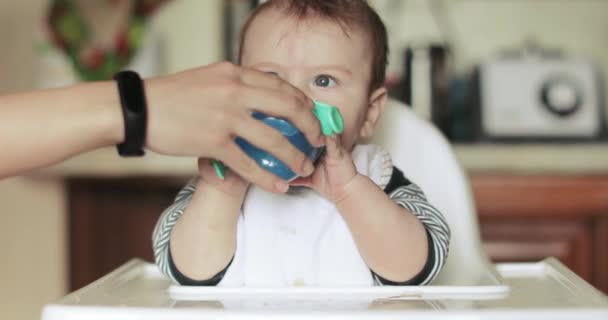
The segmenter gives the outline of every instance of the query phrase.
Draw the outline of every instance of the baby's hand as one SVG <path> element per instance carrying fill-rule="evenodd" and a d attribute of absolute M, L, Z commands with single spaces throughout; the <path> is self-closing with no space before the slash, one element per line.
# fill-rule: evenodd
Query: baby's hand
<path fill-rule="evenodd" d="M 291 182 L 291 185 L 310 187 L 332 202 L 336 203 L 347 196 L 347 186 L 358 174 L 352 159 L 350 152 L 343 147 L 338 136 L 333 135 L 326 138 L 326 153 L 319 163 L 311 176 L 302 178 L 298 178 Z"/>
<path fill-rule="evenodd" d="M 199 173 L 202 181 L 218 190 L 231 196 L 240 197 L 245 193 L 249 185 L 249 183 L 233 171 L 228 169 L 226 170 L 224 179 L 219 178 L 210 160 L 208 159 L 199 158 L 198 163 Z"/>

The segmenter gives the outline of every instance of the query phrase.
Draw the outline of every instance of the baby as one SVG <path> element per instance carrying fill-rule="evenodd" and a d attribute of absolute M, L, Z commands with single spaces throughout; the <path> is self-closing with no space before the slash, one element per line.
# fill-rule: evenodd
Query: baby
<path fill-rule="evenodd" d="M 379 16 L 364 0 L 269 0 L 255 10 L 242 30 L 240 65 L 276 75 L 289 82 L 313 99 L 337 106 L 344 119 L 344 134 L 326 137 L 326 153 L 310 176 L 292 181 L 290 191 L 285 194 L 274 194 L 250 185 L 233 172 L 228 172 L 224 180 L 218 178 L 208 160 L 199 160 L 199 176 L 178 193 L 174 204 L 162 214 L 153 234 L 154 254 L 159 268 L 175 282 L 184 285 L 253 286 L 279 287 L 284 286 L 323 286 L 426 285 L 438 275 L 447 257 L 450 233 L 442 214 L 429 204 L 421 190 L 392 165 L 390 155 L 378 146 L 356 144 L 360 139 L 370 137 L 387 101 L 387 91 L 383 85 L 388 51 L 386 30 Z"/>

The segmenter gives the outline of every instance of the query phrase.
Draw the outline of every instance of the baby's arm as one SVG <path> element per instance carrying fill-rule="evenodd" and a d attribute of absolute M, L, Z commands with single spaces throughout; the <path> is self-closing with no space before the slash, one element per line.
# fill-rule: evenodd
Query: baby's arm
<path fill-rule="evenodd" d="M 230 263 L 236 248 L 236 230 L 241 207 L 246 191 L 246 186 L 242 185 L 234 186 L 229 190 L 223 190 L 206 182 L 202 179 L 195 179 L 177 195 L 176 202 L 163 213 L 154 231 L 153 242 L 156 261 L 162 272 L 168 275 L 176 282 L 183 284 L 215 285 L 221 279 L 221 275 Z"/>
<path fill-rule="evenodd" d="M 410 285 L 427 284 L 436 277 L 446 260 L 449 243 L 449 228 L 440 212 L 428 203 L 423 193 L 416 185 L 409 182 L 396 167 L 386 190 L 383 190 L 366 176 L 358 175 L 348 186 L 348 195 L 336 204 L 352 233 L 361 255 L 375 275 L 375 280 L 381 284 L 400 285 Z"/>
<path fill-rule="evenodd" d="M 290 184 L 311 187 L 336 205 L 352 234 L 361 255 L 372 271 L 376 282 L 381 284 L 396 285 L 414 285 L 427 284 L 435 278 L 445 263 L 449 242 L 449 228 L 441 213 L 428 203 L 422 191 L 414 184 L 407 180 L 399 170 L 391 165 L 391 177 L 386 187 L 380 187 L 368 177 L 357 172 L 351 153 L 346 151 L 338 137 L 332 136 L 326 138 L 326 154 L 311 177 L 297 179 Z M 387 154 L 381 158 L 377 158 L 383 166 L 391 162 Z"/>
<path fill-rule="evenodd" d="M 236 237 L 237 223 L 246 189 L 234 194 L 228 194 L 207 183 L 204 179 L 200 179 L 190 203 L 174 227 L 170 237 L 170 247 L 171 257 L 176 268 L 185 276 L 194 280 L 203 280 L 211 278 L 226 267 L 234 255 L 236 246 Z"/>

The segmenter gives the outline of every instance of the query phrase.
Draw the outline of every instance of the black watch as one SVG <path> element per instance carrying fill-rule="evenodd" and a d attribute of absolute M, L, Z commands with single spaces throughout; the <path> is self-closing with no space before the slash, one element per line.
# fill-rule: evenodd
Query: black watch
<path fill-rule="evenodd" d="M 124 123 L 125 138 L 123 143 L 117 145 L 119 155 L 125 157 L 139 157 L 145 154 L 144 149 L 146 136 L 147 122 L 147 106 L 142 78 L 135 71 L 122 71 L 115 74 L 114 79 L 117 83 Z"/>

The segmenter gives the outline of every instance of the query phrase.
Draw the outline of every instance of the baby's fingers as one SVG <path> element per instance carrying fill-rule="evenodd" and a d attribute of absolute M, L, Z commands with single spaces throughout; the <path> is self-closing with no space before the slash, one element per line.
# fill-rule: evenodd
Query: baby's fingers
<path fill-rule="evenodd" d="M 210 160 L 205 158 L 199 158 L 198 161 L 198 166 L 199 172 L 201 176 L 210 176 L 214 174 L 214 170 Z"/>
<path fill-rule="evenodd" d="M 344 149 L 340 141 L 340 137 L 336 135 L 326 136 L 326 158 L 334 160 L 339 160 L 343 159 L 345 154 Z"/>

